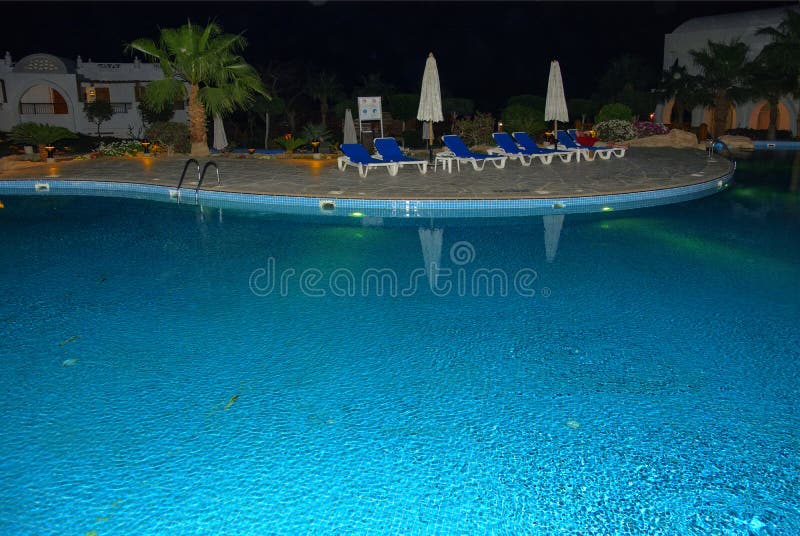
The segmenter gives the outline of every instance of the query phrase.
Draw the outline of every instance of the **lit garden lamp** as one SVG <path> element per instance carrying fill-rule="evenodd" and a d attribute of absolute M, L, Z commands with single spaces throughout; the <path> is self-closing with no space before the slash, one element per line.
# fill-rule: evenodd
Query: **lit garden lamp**
<path fill-rule="evenodd" d="M 255 148 L 251 147 L 247 149 L 249 154 L 252 155 L 255 153 Z"/>
<path fill-rule="evenodd" d="M 151 144 L 152 143 L 147 140 L 142 140 L 141 144 L 143 148 L 143 155 L 147 157 L 151 156 L 150 151 L 149 153 L 149 148 Z"/>
<path fill-rule="evenodd" d="M 51 145 L 48 145 L 43 148 L 46 150 L 47 156 L 47 162 L 54 162 L 54 151 L 55 147 Z"/>
<path fill-rule="evenodd" d="M 321 155 L 319 153 L 320 142 L 318 138 L 315 138 L 311 143 L 311 144 L 313 148 L 313 158 L 316 159 L 320 159 Z"/>
<path fill-rule="evenodd" d="M 498 123 L 498 132 L 503 132 L 503 123 L 504 122 L 500 121 Z"/>

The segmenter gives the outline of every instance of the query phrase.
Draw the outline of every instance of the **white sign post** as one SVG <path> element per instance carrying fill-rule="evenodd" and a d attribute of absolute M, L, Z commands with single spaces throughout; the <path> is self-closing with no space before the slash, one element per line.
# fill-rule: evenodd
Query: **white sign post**
<path fill-rule="evenodd" d="M 359 113 L 359 135 L 361 138 L 362 128 L 362 122 L 367 121 L 380 121 L 381 131 L 381 137 L 383 137 L 383 126 L 382 115 L 381 96 L 374 96 L 372 97 L 358 97 L 357 101 Z"/>

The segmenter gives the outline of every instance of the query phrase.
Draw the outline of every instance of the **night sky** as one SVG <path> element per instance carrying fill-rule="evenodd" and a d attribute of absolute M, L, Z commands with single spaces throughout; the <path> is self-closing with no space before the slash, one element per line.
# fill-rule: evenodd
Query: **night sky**
<path fill-rule="evenodd" d="M 560 60 L 567 97 L 588 97 L 613 58 L 626 53 L 640 56 L 661 70 L 664 35 L 692 17 L 793 5 L 798 2 L 720 2 L 396 2 L 142 2 L 131 3 L 115 2 L 3 2 L 0 29 L 0 47 L 11 52 L 15 61 L 30 53 L 45 52 L 72 59 L 80 54 L 87 61 L 131 61 L 123 51 L 123 44 L 139 37 L 157 38 L 159 27 L 178 27 L 189 19 L 203 24 L 214 18 L 226 32 L 243 33 L 250 42 L 243 54 L 250 63 L 266 65 L 270 59 L 293 60 L 334 73 L 348 90 L 357 84 L 360 76 L 375 72 L 402 91 L 417 93 L 427 53 L 433 50 L 438 62 L 441 82 L 446 96 L 472 98 L 483 111 L 501 107 L 508 96 L 528 93 L 544 95 L 551 58 Z"/>

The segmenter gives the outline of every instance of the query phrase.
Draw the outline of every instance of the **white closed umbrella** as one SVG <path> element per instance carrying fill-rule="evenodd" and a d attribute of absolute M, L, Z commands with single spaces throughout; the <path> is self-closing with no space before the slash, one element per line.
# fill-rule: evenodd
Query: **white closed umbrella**
<path fill-rule="evenodd" d="M 429 281 L 429 285 L 432 290 L 437 288 L 438 275 L 441 264 L 441 260 L 443 236 L 443 229 L 431 229 L 420 227 L 418 230 L 425 266 L 425 271 Z"/>
<path fill-rule="evenodd" d="M 347 108 L 345 113 L 345 117 L 343 129 L 343 143 L 349 144 L 353 143 L 357 143 L 357 138 L 356 131 L 352 114 L 351 109 Z"/>
<path fill-rule="evenodd" d="M 559 62 L 554 59 L 551 63 L 547 91 L 545 107 L 545 121 L 554 120 L 553 134 L 555 139 L 555 144 L 557 149 L 557 121 L 568 122 L 568 112 Z"/>
<path fill-rule="evenodd" d="M 433 131 L 432 122 L 440 122 L 444 120 L 442 111 L 441 92 L 437 63 L 431 51 L 427 59 L 423 75 L 417 119 L 427 123 L 427 129 L 423 129 L 423 139 L 428 139 L 429 153 L 430 160 L 432 160 L 432 145 Z"/>
<path fill-rule="evenodd" d="M 213 148 L 221 151 L 227 147 L 228 141 L 226 136 L 222 119 L 217 113 L 213 117 L 214 129 L 213 144 Z"/>
<path fill-rule="evenodd" d="M 553 262 L 556 255 L 564 218 L 564 214 L 560 214 L 556 215 L 543 215 L 545 249 L 547 262 Z"/>

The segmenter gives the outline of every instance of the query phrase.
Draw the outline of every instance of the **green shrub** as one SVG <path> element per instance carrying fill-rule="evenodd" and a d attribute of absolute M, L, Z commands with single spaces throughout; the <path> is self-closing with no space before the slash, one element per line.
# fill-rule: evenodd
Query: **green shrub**
<path fill-rule="evenodd" d="M 405 122 L 416 118 L 419 105 L 419 94 L 396 94 L 388 96 L 388 104 L 389 104 L 392 117 L 403 122 L 403 128 L 405 131 Z"/>
<path fill-rule="evenodd" d="M 544 115 L 542 111 L 520 104 L 512 104 L 504 109 L 502 113 L 502 118 L 505 131 L 510 132 L 520 131 L 532 134 L 540 134 L 546 130 L 546 124 L 544 120 Z"/>
<path fill-rule="evenodd" d="M 404 143 L 406 147 L 418 148 L 422 147 L 426 145 L 426 141 L 422 137 L 420 131 L 416 130 L 407 130 L 402 132 L 402 136 Z"/>
<path fill-rule="evenodd" d="M 462 137 L 464 141 L 468 146 L 472 146 L 486 144 L 492 144 L 492 136 L 495 126 L 495 121 L 491 113 L 484 113 L 477 111 L 473 117 L 469 118 L 465 118 L 457 120 L 454 126 L 455 133 Z"/>
<path fill-rule="evenodd" d="M 68 139 L 76 139 L 77 135 L 63 127 L 31 122 L 26 122 L 14 126 L 9 135 L 9 139 L 16 143 L 32 145 L 39 147 L 56 143 L 58 141 Z"/>
<path fill-rule="evenodd" d="M 603 141 L 620 142 L 631 140 L 637 137 L 637 132 L 631 121 L 616 119 L 606 121 L 594 124 L 594 129 L 598 138 Z"/>
<path fill-rule="evenodd" d="M 570 117 L 584 121 L 590 121 L 593 116 L 594 116 L 596 109 L 593 102 L 590 99 L 575 98 L 566 100 Z"/>
<path fill-rule="evenodd" d="M 146 136 L 150 141 L 154 142 L 158 145 L 166 148 L 168 153 L 176 152 L 179 153 L 189 153 L 191 149 L 190 134 L 188 126 L 184 123 L 172 122 L 158 122 L 151 125 L 146 132 Z"/>
<path fill-rule="evenodd" d="M 546 99 L 543 97 L 532 95 L 517 95 L 509 98 L 506 104 L 507 108 L 514 105 L 520 105 L 537 110 L 540 110 L 543 114 L 545 107 Z"/>
<path fill-rule="evenodd" d="M 600 123 L 611 120 L 621 120 L 629 122 L 633 120 L 633 113 L 630 107 L 619 103 L 614 103 L 612 104 L 607 104 L 602 107 L 595 118 L 596 122 Z"/>
<path fill-rule="evenodd" d="M 306 144 L 306 140 L 303 138 L 298 138 L 292 137 L 288 138 L 284 137 L 274 138 L 274 143 L 280 147 L 289 154 L 298 148 Z"/>
<path fill-rule="evenodd" d="M 471 114 L 475 108 L 474 100 L 463 98 L 445 98 L 442 102 L 442 107 L 444 115 L 450 115 L 454 113 L 458 116 L 462 116 Z"/>
<path fill-rule="evenodd" d="M 324 139 L 326 140 L 332 137 L 331 133 L 327 128 L 321 124 L 310 123 L 305 125 L 302 131 L 302 138 L 312 141 L 316 139 L 321 141 Z"/>

